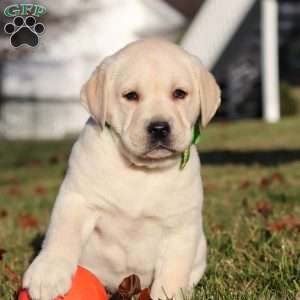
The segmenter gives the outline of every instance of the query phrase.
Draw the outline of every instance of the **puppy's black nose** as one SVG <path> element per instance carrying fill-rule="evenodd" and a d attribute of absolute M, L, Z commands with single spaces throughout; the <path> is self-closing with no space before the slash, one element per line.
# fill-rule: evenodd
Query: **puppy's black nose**
<path fill-rule="evenodd" d="M 158 121 L 156 122 L 151 122 L 147 128 L 148 133 L 155 139 L 162 139 L 167 137 L 170 133 L 170 126 L 168 122 L 162 121 Z"/>

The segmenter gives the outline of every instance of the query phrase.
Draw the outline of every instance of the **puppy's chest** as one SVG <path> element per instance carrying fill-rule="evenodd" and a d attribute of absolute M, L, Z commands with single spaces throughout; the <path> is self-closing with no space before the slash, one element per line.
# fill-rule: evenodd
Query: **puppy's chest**
<path fill-rule="evenodd" d="M 128 216 L 114 215 L 104 212 L 98 220 L 96 227 L 97 234 L 101 245 L 106 245 L 108 249 L 114 249 L 114 257 L 111 262 L 118 271 L 122 271 L 126 270 L 134 272 L 143 273 L 152 270 L 154 262 L 159 254 L 159 245 L 163 243 L 165 229 L 159 220 L 149 217 L 134 219 L 128 218 Z M 111 253 L 103 253 L 107 260 L 111 260 Z M 118 270 L 118 266 L 121 268 Z"/>
<path fill-rule="evenodd" d="M 153 180 L 149 177 L 145 180 L 138 178 L 135 180 L 124 176 L 117 180 L 111 179 L 107 181 L 113 183 L 108 186 L 98 188 L 99 193 L 96 201 L 100 210 L 106 211 L 114 215 L 122 215 L 131 220 L 155 219 L 164 222 L 170 216 L 180 215 L 191 206 L 195 206 L 199 199 L 199 186 L 195 182 L 191 182 L 184 184 L 163 178 L 164 179 L 154 178 Z"/>
<path fill-rule="evenodd" d="M 126 180 L 122 180 L 111 187 L 107 194 L 103 195 L 100 204 L 97 208 L 99 213 L 97 224 L 98 231 L 103 238 L 109 240 L 116 240 L 120 243 L 124 243 L 124 249 L 131 243 L 137 244 L 143 240 L 142 246 L 148 249 L 157 244 L 168 231 L 173 229 L 182 224 L 182 220 L 188 216 L 191 210 L 198 209 L 199 200 L 199 196 L 195 186 L 193 189 L 193 184 L 188 186 L 184 189 L 179 184 L 174 186 L 173 182 L 171 185 L 155 183 L 139 182 L 134 185 L 133 183 L 127 184 Z M 139 249 L 142 251 L 147 249 Z"/>
<path fill-rule="evenodd" d="M 160 219 L 152 217 L 146 217 L 146 216 L 135 219 L 125 215 L 113 214 L 106 212 L 102 212 L 98 219 L 96 227 L 98 228 L 98 231 L 104 238 L 111 239 L 117 238 L 121 242 L 123 240 L 127 242 L 129 240 L 134 242 L 142 239 L 145 240 L 146 238 L 150 240 L 151 243 L 151 236 L 155 240 L 163 233 L 164 227 Z"/>

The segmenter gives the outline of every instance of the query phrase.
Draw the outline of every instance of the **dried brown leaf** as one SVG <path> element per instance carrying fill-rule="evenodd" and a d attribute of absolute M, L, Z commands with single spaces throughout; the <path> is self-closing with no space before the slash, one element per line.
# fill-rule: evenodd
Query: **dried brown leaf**
<path fill-rule="evenodd" d="M 0 220 L 2 218 L 6 218 L 8 214 L 6 210 L 2 209 L 0 212 Z"/>
<path fill-rule="evenodd" d="M 0 249 L 0 262 L 2 260 L 4 255 L 6 252 L 6 250 L 1 248 Z"/>
<path fill-rule="evenodd" d="M 295 216 L 291 214 L 287 216 L 278 221 L 267 225 L 266 228 L 268 231 L 272 232 L 276 231 L 280 231 L 284 229 L 295 230 L 295 229 L 300 230 L 300 220 L 295 217 Z"/>
<path fill-rule="evenodd" d="M 17 177 L 13 176 L 13 177 L 8 178 L 7 182 L 10 184 L 15 185 L 15 184 L 19 184 L 19 179 Z"/>
<path fill-rule="evenodd" d="M 49 164 L 54 165 L 58 164 L 60 160 L 58 155 L 52 155 L 49 159 Z"/>
<path fill-rule="evenodd" d="M 224 228 L 225 227 L 221 224 L 212 224 L 211 226 L 211 230 L 215 232 L 218 231 L 222 231 Z"/>
<path fill-rule="evenodd" d="M 217 189 L 216 185 L 209 183 L 208 183 L 204 185 L 204 191 L 207 192 L 212 192 L 216 190 Z"/>
<path fill-rule="evenodd" d="M 5 263 L 4 268 L 5 274 L 8 279 L 16 285 L 19 286 L 21 285 L 21 277 L 13 270 L 6 264 Z"/>
<path fill-rule="evenodd" d="M 247 180 L 245 180 L 241 182 L 239 186 L 240 189 L 244 189 L 248 188 L 251 184 L 251 182 Z"/>
<path fill-rule="evenodd" d="M 38 159 L 33 159 L 29 161 L 27 165 L 30 167 L 36 167 L 41 165 L 41 161 Z"/>
<path fill-rule="evenodd" d="M 284 177 L 281 173 L 277 172 L 276 172 L 272 174 L 271 178 L 273 182 L 283 183 L 285 182 L 285 178 Z"/>
<path fill-rule="evenodd" d="M 261 188 L 265 188 L 269 186 L 271 183 L 271 179 L 266 177 L 262 177 L 259 184 Z"/>
<path fill-rule="evenodd" d="M 11 186 L 10 186 L 8 190 L 8 194 L 12 196 L 16 196 L 21 194 L 21 191 L 19 185 L 15 184 Z"/>
<path fill-rule="evenodd" d="M 132 274 L 124 279 L 119 286 L 118 291 L 118 292 L 123 298 L 124 299 L 129 299 L 133 296 L 137 294 L 141 291 L 141 287 L 140 280 L 138 276 L 134 274 Z"/>

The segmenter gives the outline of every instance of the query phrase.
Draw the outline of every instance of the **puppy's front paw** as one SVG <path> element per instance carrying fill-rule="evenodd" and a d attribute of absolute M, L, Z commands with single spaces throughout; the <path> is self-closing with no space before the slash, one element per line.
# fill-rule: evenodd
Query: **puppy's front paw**
<path fill-rule="evenodd" d="M 66 260 L 51 258 L 46 254 L 41 253 L 33 262 L 25 273 L 23 280 L 23 287 L 28 289 L 29 294 L 32 300 L 53 300 L 58 296 L 66 294 L 70 288 L 72 280 L 72 276 L 75 270 L 74 266 Z"/>

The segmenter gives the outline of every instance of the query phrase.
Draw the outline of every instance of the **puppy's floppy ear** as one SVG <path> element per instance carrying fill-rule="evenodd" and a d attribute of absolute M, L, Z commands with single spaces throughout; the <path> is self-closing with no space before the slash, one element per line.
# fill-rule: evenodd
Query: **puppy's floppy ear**
<path fill-rule="evenodd" d="M 201 120 L 201 124 L 203 127 L 207 126 L 207 125 L 215 114 L 221 102 L 221 93 L 220 89 L 215 80 L 214 76 L 209 72 L 203 68 L 203 71 L 201 71 L 201 76 L 200 99 L 200 104 Z"/>
<path fill-rule="evenodd" d="M 221 102 L 221 91 L 213 75 L 208 71 L 205 68 L 200 61 L 196 56 L 192 56 L 197 65 L 199 81 L 200 107 L 201 121 L 201 125 L 205 128 L 215 114 Z"/>
<path fill-rule="evenodd" d="M 110 57 L 106 57 L 99 66 L 95 69 L 87 82 L 83 86 L 81 90 L 80 97 L 81 102 L 85 109 L 90 113 L 93 118 L 101 127 L 103 129 L 105 125 L 108 97 L 108 86 L 107 88 L 108 78 L 107 70 L 112 58 Z"/>

